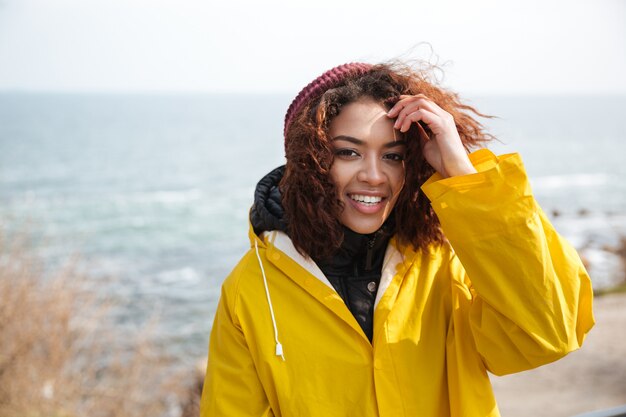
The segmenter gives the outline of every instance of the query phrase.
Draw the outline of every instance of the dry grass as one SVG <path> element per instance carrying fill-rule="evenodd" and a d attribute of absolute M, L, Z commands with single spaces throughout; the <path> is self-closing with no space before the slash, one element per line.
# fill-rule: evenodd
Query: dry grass
<path fill-rule="evenodd" d="M 90 282 L 78 269 L 75 259 L 53 274 L 46 273 L 41 263 L 28 249 L 28 239 L 8 238 L 0 231 L 0 417 L 28 416 L 67 417 L 81 416 L 98 417 L 143 416 L 166 416 L 180 414 L 179 398 L 184 398 L 185 390 L 180 376 L 173 375 L 172 366 L 162 359 L 148 340 L 149 332 L 138 332 L 135 336 L 121 335 L 109 317 L 110 305 L 96 296 L 97 290 L 87 286 Z"/>

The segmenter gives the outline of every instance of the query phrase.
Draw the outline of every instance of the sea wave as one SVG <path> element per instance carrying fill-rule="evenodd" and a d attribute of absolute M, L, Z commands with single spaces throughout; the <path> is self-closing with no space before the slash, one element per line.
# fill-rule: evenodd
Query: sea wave
<path fill-rule="evenodd" d="M 196 283 L 200 282 L 201 276 L 197 270 L 190 266 L 183 266 L 185 267 L 174 269 L 167 270 L 157 273 L 157 280 L 160 284 L 164 284 L 169 285 L 169 284 L 192 283 Z"/>
<path fill-rule="evenodd" d="M 157 203 L 166 205 L 186 203 L 202 199 L 203 193 L 200 189 L 194 188 L 193 189 L 181 190 L 167 190 L 151 191 L 119 194 L 115 196 L 115 202 L 122 205 L 130 203 Z"/>
<path fill-rule="evenodd" d="M 612 181 L 612 176 L 604 173 L 590 173 L 586 174 L 558 175 L 536 177 L 530 180 L 535 190 L 548 190 L 568 188 L 579 188 L 603 186 L 608 184 Z"/>

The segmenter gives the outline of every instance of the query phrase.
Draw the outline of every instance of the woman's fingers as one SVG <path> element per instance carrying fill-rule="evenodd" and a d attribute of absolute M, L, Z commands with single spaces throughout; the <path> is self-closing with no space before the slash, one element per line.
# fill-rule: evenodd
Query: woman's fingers
<path fill-rule="evenodd" d="M 433 112 L 438 113 L 439 111 L 443 111 L 439 106 L 426 96 L 422 94 L 412 96 L 404 95 L 400 96 L 400 100 L 389 110 L 388 115 L 391 117 L 395 117 L 401 114 L 405 114 L 413 108 L 418 107 L 424 107 Z"/>
<path fill-rule="evenodd" d="M 399 96 L 401 97 L 399 101 L 388 111 L 388 116 L 391 117 L 395 117 L 399 116 L 402 111 L 413 102 L 412 98 L 417 98 L 417 96 Z"/>
<path fill-rule="evenodd" d="M 388 116 L 396 119 L 394 126 L 404 132 L 409 128 L 403 129 L 402 127 L 407 125 L 405 121 L 408 115 L 420 111 L 425 111 L 434 116 L 439 116 L 442 120 L 439 122 L 431 116 L 422 120 L 430 126 L 433 121 L 437 125 L 443 123 L 448 115 L 448 113 L 443 110 L 438 105 L 422 95 L 416 96 L 400 96 L 406 98 L 403 98 L 388 112 Z M 431 126 L 431 130 L 437 130 L 435 126 Z"/>
<path fill-rule="evenodd" d="M 414 122 L 418 127 L 418 133 L 422 140 L 422 149 L 425 159 L 431 166 L 445 177 L 476 172 L 469 160 L 456 126 L 453 116 L 427 97 L 421 94 L 413 96 L 400 96 L 400 100 L 389 110 L 388 116 L 396 119 L 393 127 L 403 132 L 408 131 Z M 424 131 L 421 121 L 434 136 L 430 136 Z M 432 137 L 436 140 L 428 140 Z"/>
<path fill-rule="evenodd" d="M 412 123 L 417 123 L 422 120 L 425 124 L 430 126 L 438 122 L 438 116 L 435 114 L 425 109 L 421 109 L 421 108 L 410 113 L 405 115 L 402 119 L 398 119 L 394 125 L 398 129 L 402 132 L 407 132 L 410 128 Z"/>

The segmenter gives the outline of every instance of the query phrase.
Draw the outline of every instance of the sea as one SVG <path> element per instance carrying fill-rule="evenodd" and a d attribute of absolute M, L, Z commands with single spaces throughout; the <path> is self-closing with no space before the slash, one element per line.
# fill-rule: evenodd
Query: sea
<path fill-rule="evenodd" d="M 116 301 L 115 319 L 121 328 L 140 329 L 157 319 L 157 339 L 172 355 L 188 362 L 206 357 L 208 339 L 222 281 L 249 246 L 247 219 L 255 185 L 261 176 L 284 162 L 282 131 L 284 115 L 292 97 L 288 95 L 202 94 L 99 94 L 0 92 L 0 228 L 4 239 L 28 232 L 33 250 L 51 271 L 76 258 L 98 289 Z M 470 96 L 467 101 L 483 113 L 497 117 L 481 121 L 499 139 L 488 147 L 498 154 L 520 152 L 535 195 L 559 232 L 587 256 L 594 286 L 609 286 L 622 266 L 614 253 L 626 231 L 626 96 Z"/>

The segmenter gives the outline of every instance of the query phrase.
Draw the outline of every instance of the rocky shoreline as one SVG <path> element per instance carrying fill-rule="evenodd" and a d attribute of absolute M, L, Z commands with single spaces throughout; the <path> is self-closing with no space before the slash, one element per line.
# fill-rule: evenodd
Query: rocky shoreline
<path fill-rule="evenodd" d="M 550 219 L 557 231 L 571 243 L 578 251 L 592 280 L 593 289 L 596 294 L 601 294 L 621 288 L 626 284 L 626 214 L 618 213 L 596 213 L 581 209 L 578 213 L 565 215 L 553 210 L 550 214 Z"/>

